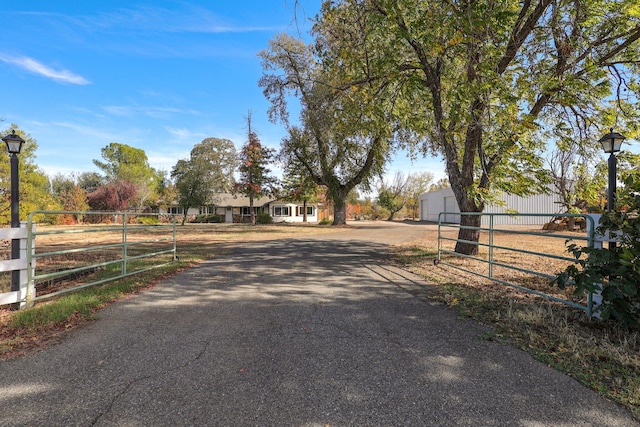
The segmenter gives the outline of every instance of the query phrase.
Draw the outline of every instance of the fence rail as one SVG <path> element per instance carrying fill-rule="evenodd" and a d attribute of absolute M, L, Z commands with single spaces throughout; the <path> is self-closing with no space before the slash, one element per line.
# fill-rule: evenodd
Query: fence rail
<path fill-rule="evenodd" d="M 36 211 L 29 214 L 27 222 L 20 224 L 25 228 L 1 230 L 22 230 L 24 237 L 21 243 L 21 259 L 0 262 L 0 271 L 21 270 L 21 290 L 0 294 L 0 304 L 20 303 L 21 307 L 30 306 L 33 302 L 130 276 L 167 265 L 176 260 L 176 217 L 163 215 L 162 218 L 169 218 L 169 222 L 160 222 L 160 214 L 118 212 L 46 211 Z M 62 216 L 71 216 L 84 219 L 109 218 L 112 224 L 76 225 L 49 227 L 37 231 L 35 218 Z M 0 239 L 12 238 L 0 234 Z"/>
<path fill-rule="evenodd" d="M 575 259 L 566 255 L 566 240 L 583 241 L 585 246 L 593 247 L 596 223 L 592 216 L 584 214 L 552 214 L 464 213 L 460 216 L 479 216 L 485 219 L 480 222 L 487 225 L 476 227 L 443 221 L 450 213 L 439 213 L 438 224 L 438 257 L 434 263 L 444 265 L 505 285 L 586 311 L 590 317 L 593 312 L 593 295 L 589 294 L 585 300 L 569 299 L 568 295 L 552 295 L 549 282 L 555 278 L 558 272 L 570 263 L 574 263 Z M 565 222 L 571 224 L 578 223 L 578 230 L 559 231 L 559 230 L 539 230 L 531 229 L 531 218 L 539 220 L 549 218 L 546 223 Z M 455 252 L 453 244 L 459 242 L 478 246 L 478 255 L 468 255 Z M 475 230 L 481 234 L 478 242 L 458 238 L 451 233 L 462 229 Z M 497 229 L 495 217 L 508 216 L 517 219 L 528 219 L 523 226 L 511 225 L 502 225 Z"/>
<path fill-rule="evenodd" d="M 20 259 L 10 259 L 0 261 L 0 272 L 7 272 L 20 271 L 20 283 L 26 285 L 27 269 L 26 244 L 27 238 L 27 234 L 26 224 L 22 223 L 20 228 L 4 228 L 0 229 L 0 240 L 20 240 Z M 0 305 L 11 304 L 17 303 L 21 301 L 25 301 L 27 297 L 26 292 L 26 286 L 21 286 L 19 290 L 14 290 L 0 294 Z"/>

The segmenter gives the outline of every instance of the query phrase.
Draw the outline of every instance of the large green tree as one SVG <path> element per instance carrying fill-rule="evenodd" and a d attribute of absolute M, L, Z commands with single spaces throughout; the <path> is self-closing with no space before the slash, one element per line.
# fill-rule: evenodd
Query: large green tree
<path fill-rule="evenodd" d="M 620 115 L 600 113 L 637 102 L 640 16 L 636 0 L 605 1 L 601 0 L 508 0 L 496 2 L 491 0 L 451 1 L 431 0 L 324 0 L 316 26 L 335 36 L 329 48 L 335 53 L 328 57 L 337 80 L 363 90 L 373 83 L 389 82 L 388 89 L 397 90 L 398 84 L 404 101 L 394 105 L 394 114 L 406 129 L 424 135 L 423 144 L 417 147 L 425 153 L 440 154 L 445 160 L 447 175 L 461 212 L 481 213 L 495 190 L 524 195 L 541 190 L 546 178 L 540 154 L 546 146 L 536 131 L 566 120 L 585 129 L 593 126 L 592 116 L 608 117 L 612 122 L 603 124 L 607 127 Z M 477 253 L 480 216 L 463 215 L 456 251 L 469 254 Z M 617 97 L 619 102 L 615 105 L 610 101 Z M 628 113 L 638 110 L 622 108 Z"/>
<path fill-rule="evenodd" d="M 238 165 L 238 156 L 233 142 L 228 139 L 209 137 L 194 146 L 191 152 L 191 158 L 197 158 L 205 161 L 209 164 L 207 178 L 213 181 L 215 191 L 220 193 L 229 192 L 234 188 L 234 174 Z"/>
<path fill-rule="evenodd" d="M 124 144 L 114 142 L 101 149 L 102 157 L 104 161 L 94 159 L 93 162 L 103 173 L 107 183 L 114 182 L 132 182 L 136 187 L 136 195 L 132 200 L 138 207 L 142 207 L 148 200 L 154 200 L 158 198 L 155 195 L 161 182 L 164 178 L 163 173 L 153 168 L 149 165 L 147 156 L 144 150 Z"/>
<path fill-rule="evenodd" d="M 190 153 L 190 158 L 179 160 L 171 172 L 171 177 L 174 181 L 179 205 L 183 208 L 184 213 L 182 223 L 186 221 L 188 210 L 191 207 L 207 206 L 216 202 L 216 194 L 231 191 L 234 181 L 233 174 L 237 164 L 237 154 L 233 142 L 227 139 L 223 139 L 210 137 L 195 145 Z"/>
<path fill-rule="evenodd" d="M 177 201 L 183 210 L 183 215 L 182 224 L 184 225 L 190 207 L 206 206 L 212 204 L 215 200 L 214 196 L 215 186 L 215 182 L 207 178 L 210 171 L 210 166 L 206 160 L 201 158 L 196 157 L 188 160 L 180 159 L 173 168 L 171 173 L 171 177 L 174 181 L 177 194 Z"/>
<path fill-rule="evenodd" d="M 259 53 L 263 61 L 264 74 L 259 83 L 264 89 L 265 96 L 271 101 L 270 117 L 272 121 L 280 120 L 288 127 L 289 135 L 282 140 L 281 157 L 302 166 L 318 185 L 326 186 L 328 196 L 334 207 L 334 225 L 344 224 L 346 220 L 346 196 L 357 186 L 370 188 L 373 177 L 382 174 L 392 149 L 395 126 L 387 108 L 394 103 L 394 95 L 374 82 L 361 89 L 335 79 L 338 75 L 333 71 L 332 61 L 337 59 L 332 48 L 334 42 L 332 33 L 322 33 L 322 28 L 318 27 L 317 44 L 305 45 L 301 40 L 282 34 L 271 40 L 269 49 Z M 291 124 L 286 104 L 290 95 L 295 95 L 302 106 L 298 125 Z"/>

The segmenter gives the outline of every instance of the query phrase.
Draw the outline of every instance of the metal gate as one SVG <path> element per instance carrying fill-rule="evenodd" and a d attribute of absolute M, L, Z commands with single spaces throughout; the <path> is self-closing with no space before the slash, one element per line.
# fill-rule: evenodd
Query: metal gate
<path fill-rule="evenodd" d="M 563 255 L 566 251 L 566 242 L 570 240 L 584 242 L 583 246 L 593 247 L 596 224 L 592 216 L 584 214 L 542 214 L 472 213 L 461 214 L 489 218 L 480 222 L 488 226 L 472 227 L 447 222 L 451 215 L 458 212 L 444 212 L 439 214 L 438 227 L 438 257 L 434 264 L 446 265 L 471 274 L 586 311 L 590 317 L 593 311 L 593 295 L 589 294 L 585 301 L 568 295 L 562 296 L 550 294 L 552 288 L 548 285 L 567 264 L 575 262 L 575 258 Z M 534 225 L 504 225 L 496 226 L 494 219 L 501 216 L 509 216 L 516 219 L 548 217 L 546 230 Z M 453 245 L 459 242 L 477 245 L 478 255 L 466 255 L 455 252 Z M 462 229 L 478 230 L 480 237 L 478 242 L 460 239 L 456 234 Z M 545 285 L 550 291 L 544 291 Z"/>
<path fill-rule="evenodd" d="M 162 215 L 166 221 L 160 222 L 160 214 L 113 212 L 37 211 L 30 213 L 27 222 L 21 224 L 27 227 L 8 229 L 25 237 L 21 242 L 21 260 L 4 261 L 8 265 L 0 271 L 21 270 L 20 291 L 16 291 L 0 294 L 0 304 L 20 303 L 21 307 L 29 306 L 35 301 L 119 279 L 167 265 L 177 259 L 176 234 L 176 219 L 174 215 Z M 73 217 L 75 223 L 80 218 L 80 224 L 37 229 L 34 218 L 44 216 Z M 59 290 L 40 292 L 36 288 L 61 281 L 71 282 Z M 46 237 L 50 243 L 46 245 L 35 245 L 39 236 Z M 102 219 L 99 224 L 88 225 L 93 217 Z"/>

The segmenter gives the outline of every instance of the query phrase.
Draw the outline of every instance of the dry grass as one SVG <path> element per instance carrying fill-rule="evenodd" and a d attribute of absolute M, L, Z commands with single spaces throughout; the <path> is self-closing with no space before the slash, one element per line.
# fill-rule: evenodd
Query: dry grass
<path fill-rule="evenodd" d="M 437 234 L 435 231 L 414 244 L 396 248 L 396 259 L 406 267 L 423 276 L 430 283 L 435 284 L 435 291 L 424 292 L 431 298 L 435 298 L 458 310 L 460 314 L 492 327 L 492 331 L 483 338 L 518 346 L 543 362 L 574 377 L 588 387 L 629 408 L 636 417 L 640 417 L 640 331 L 624 329 L 613 323 L 588 318 L 584 311 L 539 297 L 442 264 L 435 266 L 433 260 L 438 257 Z M 567 256 L 563 239 L 553 239 L 536 236 L 522 236 L 506 233 L 494 236 L 494 245 L 524 248 L 544 253 Z M 534 279 L 521 272 L 497 268 L 494 275 L 500 279 L 584 304 L 586 299 L 551 287 L 548 279 Z M 511 264 L 553 275 L 560 271 L 568 262 L 504 251 L 494 253 L 495 258 Z M 488 264 L 449 255 L 447 262 L 487 275 Z M 487 258 L 487 248 L 482 248 L 478 257 Z"/>

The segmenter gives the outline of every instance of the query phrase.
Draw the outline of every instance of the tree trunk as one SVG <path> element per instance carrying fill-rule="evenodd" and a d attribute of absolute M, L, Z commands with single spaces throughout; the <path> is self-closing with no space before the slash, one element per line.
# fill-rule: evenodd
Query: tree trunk
<path fill-rule="evenodd" d="M 477 255 L 479 246 L 477 244 L 460 241 L 461 240 L 472 242 L 479 242 L 480 230 L 465 228 L 460 228 L 458 235 L 458 241 L 456 242 L 455 251 L 457 253 L 468 255 Z M 467 215 L 461 214 L 460 223 L 461 227 L 480 227 L 481 223 L 481 215 Z"/>
<path fill-rule="evenodd" d="M 304 200 L 303 203 L 303 223 L 307 223 L 308 222 L 307 215 L 307 200 Z"/>
<path fill-rule="evenodd" d="M 337 197 L 333 200 L 334 208 L 334 216 L 333 225 L 346 225 L 346 196 L 341 198 Z"/>
<path fill-rule="evenodd" d="M 249 197 L 249 207 L 251 223 L 253 225 L 257 224 L 256 223 L 256 221 L 254 209 L 254 201 L 253 194 L 250 194 Z"/>
<path fill-rule="evenodd" d="M 481 225 L 482 216 L 477 214 L 484 212 L 484 202 L 469 196 L 466 190 L 466 186 L 463 180 L 458 177 L 452 181 L 452 188 L 461 214 L 460 219 L 460 227 L 458 235 L 458 240 L 462 240 L 455 243 L 455 252 L 466 255 L 477 255 L 479 248 L 478 243 L 480 236 L 480 230 L 476 229 L 465 228 L 463 227 L 479 228 Z M 465 213 L 472 213 L 475 215 L 465 215 Z"/>

